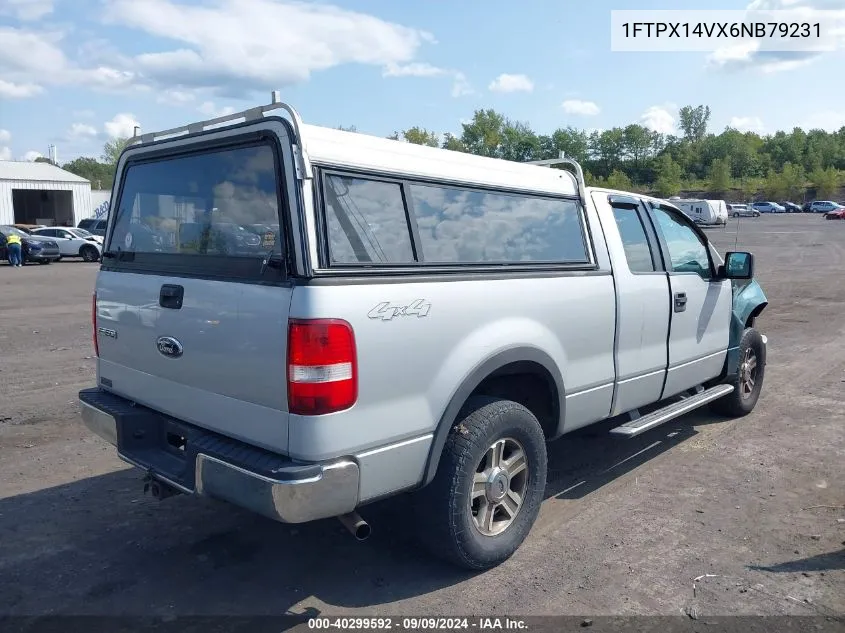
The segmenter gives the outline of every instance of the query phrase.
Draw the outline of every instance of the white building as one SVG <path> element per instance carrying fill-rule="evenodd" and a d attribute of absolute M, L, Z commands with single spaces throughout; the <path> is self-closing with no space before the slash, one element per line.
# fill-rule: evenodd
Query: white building
<path fill-rule="evenodd" d="M 80 220 L 93 215 L 94 207 L 91 194 L 91 183 L 87 180 L 49 163 L 41 162 L 0 161 L 0 225 L 11 224 L 77 225 Z"/>

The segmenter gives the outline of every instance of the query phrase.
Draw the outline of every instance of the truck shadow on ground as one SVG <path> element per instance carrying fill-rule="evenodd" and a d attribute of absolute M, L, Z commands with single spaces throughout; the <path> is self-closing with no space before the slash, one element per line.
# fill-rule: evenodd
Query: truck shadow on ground
<path fill-rule="evenodd" d="M 749 566 L 747 569 L 772 573 L 785 573 L 818 572 L 838 570 L 845 570 L 845 548 L 835 552 L 830 552 L 809 557 L 784 562 L 776 565 L 768 566 Z"/>
<path fill-rule="evenodd" d="M 0 615 L 81 614 L 177 615 L 211 613 L 266 615 L 305 612 L 300 602 L 308 598 L 314 616 L 324 604 L 336 609 L 370 607 L 382 612 L 393 602 L 437 591 L 473 577 L 429 557 L 415 542 L 405 498 L 376 503 L 360 510 L 374 528 L 372 538 L 360 544 L 334 519 L 297 526 L 281 525 L 216 501 L 178 496 L 161 503 L 143 495 L 140 471 L 128 469 L 0 501 Z M 602 423 L 574 433 L 550 445 L 550 466 L 546 498 L 579 500 L 695 435 L 694 425 L 714 421 L 712 417 L 691 414 L 634 439 L 618 439 L 605 433 L 613 424 Z"/>

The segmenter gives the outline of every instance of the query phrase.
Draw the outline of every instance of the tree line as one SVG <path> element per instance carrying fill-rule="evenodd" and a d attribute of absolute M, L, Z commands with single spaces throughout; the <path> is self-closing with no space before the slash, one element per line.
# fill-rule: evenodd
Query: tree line
<path fill-rule="evenodd" d="M 789 132 L 781 131 L 765 136 L 728 127 L 718 135 L 709 131 L 711 111 L 706 105 L 680 107 L 677 134 L 662 134 L 636 123 L 601 131 L 588 131 L 570 126 L 557 129 L 550 134 L 538 134 L 527 123 L 513 120 L 492 109 L 478 109 L 458 135 L 448 133 L 442 136 L 423 127 L 415 126 L 388 136 L 394 140 L 522 162 L 557 158 L 561 152 L 583 165 L 587 184 L 650 193 L 663 197 L 681 194 L 706 193 L 732 201 L 760 198 L 801 202 L 807 199 L 837 198 L 845 175 L 845 126 L 834 132 L 796 128 Z M 101 159 L 82 157 L 63 165 L 65 169 L 90 180 L 95 188 L 107 189 L 112 187 L 115 164 L 128 139 L 117 139 L 106 144 Z M 338 127 L 350 131 L 358 131 L 353 127 Z"/>

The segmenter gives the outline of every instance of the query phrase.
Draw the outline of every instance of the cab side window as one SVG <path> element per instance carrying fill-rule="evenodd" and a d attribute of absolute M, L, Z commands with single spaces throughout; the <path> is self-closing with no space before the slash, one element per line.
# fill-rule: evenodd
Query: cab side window
<path fill-rule="evenodd" d="M 654 207 L 654 213 L 658 227 L 667 245 L 671 262 L 672 272 L 681 273 L 696 273 L 704 279 L 711 279 L 713 274 L 707 245 L 688 223 L 682 219 L 678 213 L 661 207 Z"/>
<path fill-rule="evenodd" d="M 612 206 L 613 212 L 623 245 L 628 266 L 632 273 L 652 272 L 656 270 L 645 230 L 636 209 L 620 206 Z"/>

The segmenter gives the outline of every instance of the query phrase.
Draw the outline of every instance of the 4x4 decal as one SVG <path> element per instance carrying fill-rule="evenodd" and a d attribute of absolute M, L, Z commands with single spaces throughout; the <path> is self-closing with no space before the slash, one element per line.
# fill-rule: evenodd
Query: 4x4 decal
<path fill-rule="evenodd" d="M 389 321 L 398 316 L 415 316 L 419 318 L 427 316 L 432 305 L 423 299 L 419 299 L 407 305 L 399 305 L 388 302 L 381 302 L 368 312 L 367 316 L 371 319 L 380 319 L 385 321 Z"/>

